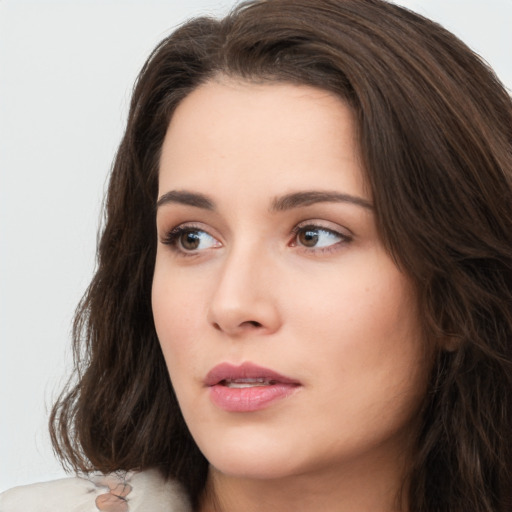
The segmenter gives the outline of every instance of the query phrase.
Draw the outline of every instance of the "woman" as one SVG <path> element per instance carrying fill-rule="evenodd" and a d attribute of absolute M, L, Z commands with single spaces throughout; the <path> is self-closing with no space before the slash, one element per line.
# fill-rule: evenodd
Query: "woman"
<path fill-rule="evenodd" d="M 223 20 L 200 19 L 187 23 L 159 45 L 142 70 L 133 97 L 127 128 L 112 172 L 106 206 L 107 221 L 99 246 L 99 268 L 78 312 L 75 327 L 78 380 L 61 398 L 52 412 L 53 443 L 65 462 L 78 471 L 107 474 L 13 491 L 4 498 L 4 510 L 15 511 L 29 499 L 58 496 L 51 508 L 90 510 L 93 498 L 98 510 L 185 510 L 212 511 L 284 509 L 354 511 L 503 511 L 511 507 L 512 215 L 512 104 L 509 96 L 488 68 L 457 39 L 437 25 L 396 6 L 376 0 L 317 1 L 275 0 L 244 4 Z"/>

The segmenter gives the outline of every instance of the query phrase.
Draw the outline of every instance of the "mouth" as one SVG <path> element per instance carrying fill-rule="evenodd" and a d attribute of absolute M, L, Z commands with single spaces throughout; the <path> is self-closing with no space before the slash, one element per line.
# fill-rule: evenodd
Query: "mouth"
<path fill-rule="evenodd" d="M 245 363 L 239 366 L 232 365 L 228 363 L 223 363 L 214 367 L 207 375 L 204 382 L 206 387 L 210 388 L 210 398 L 215 405 L 228 412 L 249 412 L 256 411 L 269 406 L 274 402 L 292 395 L 302 385 L 299 381 L 280 374 L 272 370 L 250 363 Z"/>
<path fill-rule="evenodd" d="M 240 389 L 254 387 L 260 387 L 274 385 L 278 382 L 272 379 L 258 378 L 253 379 L 225 379 L 219 382 L 219 385 L 225 386 L 229 388 Z"/>
<path fill-rule="evenodd" d="M 247 362 L 237 366 L 227 363 L 222 363 L 214 367 L 207 375 L 205 379 L 205 385 L 208 386 L 222 385 L 228 387 L 241 387 L 239 388 L 252 387 L 267 386 L 279 384 L 296 385 L 300 385 L 299 381 L 280 374 L 273 370 L 256 365 L 252 363 Z"/>

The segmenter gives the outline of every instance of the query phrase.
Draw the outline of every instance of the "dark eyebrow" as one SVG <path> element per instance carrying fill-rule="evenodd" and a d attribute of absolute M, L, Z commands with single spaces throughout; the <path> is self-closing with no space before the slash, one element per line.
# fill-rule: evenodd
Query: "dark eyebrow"
<path fill-rule="evenodd" d="M 316 203 L 327 202 L 345 202 L 357 205 L 373 211 L 373 205 L 368 201 L 360 197 L 342 193 L 325 191 L 308 191 L 306 192 L 299 192 L 287 194 L 281 197 L 274 199 L 271 206 L 271 211 L 283 211 L 299 207 L 309 206 Z"/>
<path fill-rule="evenodd" d="M 291 193 L 274 199 L 271 204 L 270 211 L 276 212 L 289 210 L 295 208 L 309 206 L 317 203 L 326 202 L 346 202 L 372 210 L 373 206 L 370 202 L 360 197 L 342 193 L 323 191 L 308 191 L 302 192 Z M 215 203 L 209 197 L 204 194 L 186 191 L 169 191 L 162 195 L 158 200 L 156 204 L 157 208 L 165 204 L 174 203 L 182 204 L 208 210 L 215 210 Z"/>
<path fill-rule="evenodd" d="M 213 201 L 205 195 L 186 191 L 169 191 L 162 195 L 158 200 L 156 204 L 156 208 L 169 203 L 176 203 L 195 207 L 210 210 L 214 210 L 215 206 Z"/>

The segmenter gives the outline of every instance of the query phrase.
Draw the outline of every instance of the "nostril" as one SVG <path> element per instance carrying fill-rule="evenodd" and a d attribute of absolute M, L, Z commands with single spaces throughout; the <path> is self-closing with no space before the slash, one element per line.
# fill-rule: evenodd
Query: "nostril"
<path fill-rule="evenodd" d="M 225 332 L 229 332 L 233 333 L 238 332 L 240 333 L 246 330 L 257 329 L 262 328 L 263 324 L 257 321 L 244 321 L 240 323 L 232 326 L 227 325 L 229 324 L 223 325 L 222 323 L 214 322 L 212 324 L 213 328 L 218 331 Z"/>
<path fill-rule="evenodd" d="M 256 321 L 246 321 L 241 324 L 242 326 L 245 325 L 252 327 L 262 327 L 262 324 Z"/>

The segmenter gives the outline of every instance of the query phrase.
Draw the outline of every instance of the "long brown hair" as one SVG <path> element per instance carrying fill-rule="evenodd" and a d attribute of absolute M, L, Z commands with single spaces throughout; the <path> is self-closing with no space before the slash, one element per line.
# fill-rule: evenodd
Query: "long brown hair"
<path fill-rule="evenodd" d="M 180 479 L 196 502 L 205 484 L 207 462 L 188 433 L 176 401 L 153 324 L 150 296 L 156 248 L 155 215 L 160 147 L 177 104 L 197 86 L 221 74 L 249 81 L 277 81 L 311 85 L 333 92 L 350 104 L 357 115 L 360 147 L 373 197 L 380 236 L 393 258 L 415 283 L 421 306 L 425 339 L 438 350 L 424 409 L 415 459 L 406 483 L 411 512 L 491 512 L 511 510 L 512 459 L 512 100 L 490 69 L 458 39 L 438 25 L 407 10 L 380 0 L 257 0 L 242 4 L 223 20 L 201 18 L 190 21 L 159 44 L 143 67 L 134 90 L 126 131 L 114 163 L 106 202 L 104 227 L 98 247 L 98 270 L 78 309 L 74 326 L 76 376 L 54 407 L 51 417 L 52 440 L 63 462 L 80 471 L 157 468 L 165 475 Z"/>

